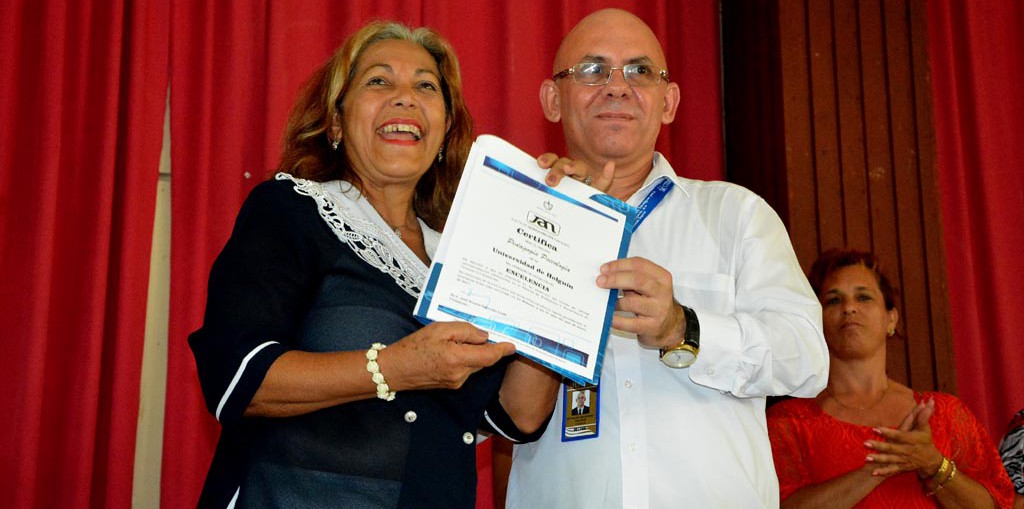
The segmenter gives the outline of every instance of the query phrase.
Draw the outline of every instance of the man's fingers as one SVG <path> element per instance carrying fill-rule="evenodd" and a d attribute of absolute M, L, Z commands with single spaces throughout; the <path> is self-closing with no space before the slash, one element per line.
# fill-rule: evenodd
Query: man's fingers
<path fill-rule="evenodd" d="M 643 296 L 654 298 L 671 297 L 671 275 L 639 271 L 613 271 L 600 274 L 595 281 L 599 288 L 624 290 L 634 292 Z"/>
<path fill-rule="evenodd" d="M 561 181 L 566 176 L 582 181 L 586 179 L 587 171 L 586 166 L 568 158 L 563 157 L 559 158 L 554 154 L 548 153 L 538 157 L 537 163 L 542 168 L 550 168 L 545 178 L 545 183 L 552 187 L 556 187 Z"/>
<path fill-rule="evenodd" d="M 600 268 L 600 274 L 597 279 L 597 285 L 602 288 L 612 288 L 637 291 L 643 293 L 638 287 L 640 279 L 647 277 L 648 273 L 654 273 L 660 268 L 645 259 L 636 257 L 616 260 L 603 264 Z"/>
<path fill-rule="evenodd" d="M 664 309 L 656 299 L 632 292 L 628 292 L 618 299 L 617 304 L 617 309 L 621 311 L 632 313 L 636 316 L 657 318 L 660 323 Z"/>
<path fill-rule="evenodd" d="M 603 273 L 596 278 L 596 283 L 599 288 L 637 291 L 636 286 L 637 275 L 633 272 L 629 272 L 619 271 L 621 272 Z"/>
<path fill-rule="evenodd" d="M 626 272 L 634 271 L 639 272 L 652 272 L 662 271 L 668 273 L 664 268 L 645 258 L 641 257 L 629 257 L 621 259 L 613 260 L 604 264 L 600 268 L 600 272 L 604 274 L 621 271 Z"/>
<path fill-rule="evenodd" d="M 608 161 L 600 171 L 593 171 L 586 163 L 566 157 L 560 157 L 556 154 L 548 152 L 538 156 L 536 162 L 541 169 L 549 169 L 544 181 L 548 186 L 555 187 L 566 177 L 582 182 L 603 192 L 608 190 L 612 182 L 615 166 L 614 162 Z"/>
<path fill-rule="evenodd" d="M 564 172 L 564 165 L 561 166 L 557 164 L 560 159 L 557 154 L 548 152 L 537 157 L 537 163 L 540 168 L 549 170 L 545 178 L 545 183 L 552 187 L 557 186 L 565 175 Z"/>
<path fill-rule="evenodd" d="M 554 153 L 544 153 L 537 157 L 537 164 L 543 169 L 548 169 L 558 160 L 558 156 Z"/>
<path fill-rule="evenodd" d="M 604 166 L 599 174 L 592 179 L 591 186 L 605 193 L 610 187 L 614 177 L 615 165 L 614 161 L 608 161 Z"/>
<path fill-rule="evenodd" d="M 616 329 L 627 332 L 634 333 L 638 333 L 638 330 L 641 326 L 641 318 L 633 316 L 625 316 L 615 314 L 612 319 L 611 326 Z"/>

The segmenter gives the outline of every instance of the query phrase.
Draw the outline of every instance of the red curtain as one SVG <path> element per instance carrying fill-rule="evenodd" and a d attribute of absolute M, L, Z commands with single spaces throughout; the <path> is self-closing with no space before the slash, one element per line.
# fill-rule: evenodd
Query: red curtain
<path fill-rule="evenodd" d="M 462 62 L 466 97 L 476 123 L 476 132 L 499 134 L 532 153 L 562 149 L 560 127 L 547 123 L 538 106 L 539 83 L 550 74 L 553 56 L 562 35 L 585 14 L 602 7 L 623 6 L 647 20 L 665 45 L 672 77 L 682 83 L 683 101 L 675 124 L 664 130 L 660 148 L 683 174 L 699 178 L 723 178 L 722 162 L 717 0 L 678 2 L 663 0 L 552 2 L 541 0 L 508 0 L 473 2 L 387 0 L 340 2 L 326 0 L 220 1 L 191 0 L 174 3 L 172 9 L 171 94 L 173 179 L 172 192 L 172 282 L 167 399 L 161 497 L 163 507 L 193 507 L 211 458 L 218 428 L 202 404 L 193 361 L 186 343 L 187 334 L 201 325 L 209 267 L 226 240 L 243 197 L 276 166 L 286 116 L 303 80 L 350 34 L 372 18 L 385 18 L 436 28 L 453 43 Z M 482 487 L 481 505 L 487 507 L 488 486 Z"/>
<path fill-rule="evenodd" d="M 129 507 L 153 206 L 169 55 L 173 55 L 174 267 L 163 500 L 166 508 L 193 505 L 212 450 L 217 427 L 202 408 L 185 336 L 200 323 L 208 267 L 225 240 L 242 197 L 276 162 L 284 118 L 301 81 L 349 32 L 373 17 L 434 26 L 452 40 L 462 58 L 469 102 L 479 131 L 500 134 L 531 152 L 561 148 L 559 129 L 543 120 L 536 105 L 537 83 L 548 74 L 558 39 L 583 14 L 604 6 L 625 6 L 648 21 L 666 46 L 672 76 L 683 84 L 683 101 L 675 124 L 665 130 L 660 148 L 683 174 L 703 178 L 722 177 L 717 1 L 544 2 L 540 0 L 498 1 L 466 6 L 441 0 L 220 2 L 178 1 L 173 7 L 139 0 L 8 0 L 0 3 L 0 310 L 0 335 L 5 349 L 0 364 L 0 407 L 8 413 L 0 429 L 0 490 L 11 507 Z M 1012 249 L 1022 243 L 1024 103 L 1019 91 L 1024 71 L 1024 7 L 1014 2 L 928 2 L 929 24 L 945 233 L 960 393 L 995 435 L 1013 410 L 1024 406 L 1021 350 L 1011 346 L 1021 322 L 1020 270 Z"/>
<path fill-rule="evenodd" d="M 3 353 L 0 357 L 0 458 L 0 492 L 4 507 L 130 507 L 150 251 L 167 84 L 168 24 L 167 8 L 148 1 L 98 1 L 8 0 L 0 4 L 0 304 Z"/>
<path fill-rule="evenodd" d="M 1024 351 L 1016 342 L 1024 327 L 1024 270 L 1018 250 L 1024 245 L 1024 103 L 1024 3 L 991 1 L 981 2 L 928 2 L 929 33 L 942 208 L 959 395 L 998 439 L 1012 414 L 1024 406 Z"/>

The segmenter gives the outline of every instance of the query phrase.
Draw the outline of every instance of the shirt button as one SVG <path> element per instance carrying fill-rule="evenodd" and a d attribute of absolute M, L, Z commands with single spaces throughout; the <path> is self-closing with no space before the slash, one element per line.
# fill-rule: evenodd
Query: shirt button
<path fill-rule="evenodd" d="M 713 376 L 715 373 L 715 369 L 712 367 L 707 367 L 705 370 L 705 374 L 709 376 Z"/>
<path fill-rule="evenodd" d="M 465 444 L 469 445 L 474 443 L 475 441 L 475 437 L 473 433 L 469 432 L 465 432 L 463 435 L 463 440 Z"/>
<path fill-rule="evenodd" d="M 637 447 L 636 443 L 631 442 L 628 446 L 628 451 L 632 453 L 638 452 L 637 451 L 638 447 Z"/>
<path fill-rule="evenodd" d="M 628 389 L 632 388 L 634 384 L 632 380 L 630 379 L 626 379 L 624 382 L 624 386 L 627 390 Z"/>
<path fill-rule="evenodd" d="M 409 423 L 413 423 L 417 418 L 417 414 L 413 411 L 409 410 L 411 411 L 406 412 L 404 416 L 405 421 Z"/>

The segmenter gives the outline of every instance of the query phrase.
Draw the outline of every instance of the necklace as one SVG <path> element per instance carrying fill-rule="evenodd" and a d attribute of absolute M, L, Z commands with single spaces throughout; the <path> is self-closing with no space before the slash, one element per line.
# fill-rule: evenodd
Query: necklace
<path fill-rule="evenodd" d="M 387 218 L 371 203 L 371 204 L 377 213 L 377 215 L 391 230 L 395 234 L 398 239 L 402 239 L 402 234 L 401 229 L 406 228 L 412 230 L 412 227 L 408 226 L 409 222 L 407 218 L 403 224 L 395 225 L 389 222 Z"/>
<path fill-rule="evenodd" d="M 385 219 L 381 215 L 381 218 L 388 226 L 399 239 L 402 239 L 402 234 L 401 230 L 404 228 L 413 229 L 405 224 L 396 226 L 391 224 Z"/>
<path fill-rule="evenodd" d="M 867 411 L 872 409 L 880 403 L 885 397 L 890 387 L 890 381 L 887 377 L 885 388 L 879 398 L 873 403 L 867 406 L 853 406 L 845 404 L 837 397 L 835 395 L 827 385 L 825 391 L 836 403 L 845 408 L 857 411 Z"/>

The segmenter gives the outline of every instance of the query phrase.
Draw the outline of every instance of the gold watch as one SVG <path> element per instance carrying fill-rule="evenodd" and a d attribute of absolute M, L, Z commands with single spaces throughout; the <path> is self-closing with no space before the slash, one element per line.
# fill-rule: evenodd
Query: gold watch
<path fill-rule="evenodd" d="M 699 340 L 700 332 L 698 319 L 694 311 L 690 308 L 686 306 L 681 306 L 683 310 L 686 322 L 683 338 L 679 343 L 671 347 L 660 349 L 660 360 L 666 365 L 672 368 L 683 368 L 688 367 L 694 363 L 699 352 Z"/>

